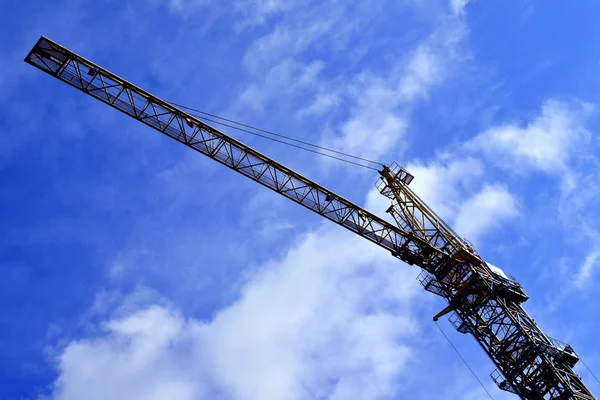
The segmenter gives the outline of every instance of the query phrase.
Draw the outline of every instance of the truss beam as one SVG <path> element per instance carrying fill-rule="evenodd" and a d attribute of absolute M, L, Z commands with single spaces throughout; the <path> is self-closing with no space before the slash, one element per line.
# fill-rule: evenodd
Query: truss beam
<path fill-rule="evenodd" d="M 394 225 L 199 120 L 195 117 L 143 90 L 47 38 L 41 37 L 24 61 L 43 71 L 218 162 L 388 250 L 397 258 L 424 269 L 420 279 L 425 289 L 446 299 L 454 312 L 452 319 L 461 332 L 472 334 L 497 367 L 492 376 L 501 388 L 517 394 L 524 399 L 570 399 L 591 400 L 595 398 L 572 368 L 578 360 L 572 351 L 547 337 L 520 304 L 528 298 L 517 281 L 503 279 L 492 273 L 470 244 L 459 237 L 407 187 L 413 177 L 403 171 L 393 171 L 386 167 L 381 172 L 383 180 L 382 192 L 394 201 L 391 211 L 398 224 Z"/>

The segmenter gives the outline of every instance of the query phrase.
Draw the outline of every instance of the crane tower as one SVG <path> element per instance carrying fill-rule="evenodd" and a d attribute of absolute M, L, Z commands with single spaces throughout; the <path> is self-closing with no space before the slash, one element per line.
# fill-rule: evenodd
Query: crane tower
<path fill-rule="evenodd" d="M 514 393 L 522 399 L 596 400 L 574 369 L 580 358 L 570 346 L 548 337 L 521 305 L 528 300 L 528 295 L 516 280 L 482 259 L 471 244 L 459 236 L 408 187 L 414 177 L 399 165 L 381 166 L 377 189 L 392 201 L 388 211 L 397 224 L 392 224 L 207 124 L 193 115 L 151 94 L 45 37 L 41 37 L 24 60 L 28 63 L 87 94 L 274 191 L 389 251 L 394 257 L 422 269 L 418 279 L 426 290 L 444 298 L 448 304 L 433 320 L 450 313 L 449 320 L 459 332 L 473 336 L 497 368 L 490 375 L 500 389 Z"/>

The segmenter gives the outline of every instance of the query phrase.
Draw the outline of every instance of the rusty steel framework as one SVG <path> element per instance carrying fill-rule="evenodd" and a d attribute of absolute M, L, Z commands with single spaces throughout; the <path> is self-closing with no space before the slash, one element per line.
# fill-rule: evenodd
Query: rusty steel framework
<path fill-rule="evenodd" d="M 472 334 L 497 367 L 491 376 L 501 389 L 517 394 L 521 399 L 596 399 L 573 368 L 579 359 L 571 347 L 547 337 L 521 305 L 529 298 L 519 283 L 513 278 L 500 275 L 481 259 L 471 244 L 457 235 L 419 198 L 408 187 L 413 177 L 400 166 L 383 167 L 378 185 L 379 191 L 393 201 L 388 211 L 397 222 L 397 226 L 373 214 L 201 121 L 197 118 L 137 87 L 47 38 L 42 37 L 27 56 L 26 62 L 170 137 L 390 251 L 392 255 L 409 264 L 423 268 L 419 280 L 426 290 L 447 299 L 449 306 L 433 318 L 451 313 L 449 320 L 459 332 Z"/>

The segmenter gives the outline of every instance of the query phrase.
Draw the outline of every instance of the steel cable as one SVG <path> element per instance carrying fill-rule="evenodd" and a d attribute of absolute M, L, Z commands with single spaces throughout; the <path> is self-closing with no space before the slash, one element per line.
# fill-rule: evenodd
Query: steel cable
<path fill-rule="evenodd" d="M 190 111 L 190 114 L 204 121 L 208 121 L 214 123 L 254 135 L 263 138 L 294 147 L 303 150 L 334 159 L 377 171 L 379 169 L 353 161 L 348 160 L 318 151 L 283 141 L 253 131 L 256 131 L 298 143 L 318 149 L 369 163 L 380 166 L 382 166 L 382 163 L 346 153 L 297 139 L 259 128 L 230 119 L 179 104 L 178 103 L 168 102 L 172 105 Z M 218 119 L 219 121 L 207 117 L 207 116 Z M 226 121 L 227 123 L 220 121 Z"/>

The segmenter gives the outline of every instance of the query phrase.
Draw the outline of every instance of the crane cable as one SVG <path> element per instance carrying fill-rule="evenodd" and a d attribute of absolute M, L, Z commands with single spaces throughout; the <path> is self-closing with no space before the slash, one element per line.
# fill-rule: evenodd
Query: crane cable
<path fill-rule="evenodd" d="M 580 360 L 585 367 L 588 371 L 594 378 L 600 385 L 600 381 L 597 377 L 588 366 L 583 360 L 580 356 Z"/>
<path fill-rule="evenodd" d="M 187 110 L 194 116 L 204 121 L 211 122 L 247 133 L 293 147 L 361 167 L 378 171 L 377 168 L 341 158 L 315 150 L 307 148 L 245 129 L 247 128 L 305 145 L 319 149 L 376 165 L 382 166 L 382 163 L 317 145 L 304 141 L 259 128 L 230 119 L 172 102 L 166 101 L 172 105 Z M 495 400 L 449 338 L 436 321 L 435 323 L 437 327 L 460 358 L 490 398 Z M 600 381 L 583 360 L 580 358 L 581 362 L 597 382 L 600 383 Z M 217 120 L 209 118 L 208 117 L 216 118 Z"/>
<path fill-rule="evenodd" d="M 479 383 L 483 389 L 492 400 L 494 400 L 494 399 L 490 393 L 485 387 L 481 380 L 478 377 L 473 370 L 454 345 L 449 338 L 442 329 L 436 321 L 435 323 L 436 325 L 439 330 L 443 335 L 451 346 L 461 359 L 466 366 L 470 371 L 475 378 Z"/>
<path fill-rule="evenodd" d="M 190 114 L 204 121 L 211 122 L 247 133 L 306 151 L 362 167 L 378 171 L 378 168 L 345 159 L 294 144 L 258 133 L 244 128 L 247 128 L 281 138 L 329 152 L 369 163 L 375 165 L 382 166 L 382 163 L 328 148 L 290 137 L 242 123 L 213 114 L 172 102 L 168 102 L 170 105 L 191 111 Z M 209 118 L 208 117 L 216 118 L 217 120 Z"/>
<path fill-rule="evenodd" d="M 208 118 L 200 115 L 196 115 L 192 114 L 194 116 L 205 122 L 210 122 L 235 129 L 244 132 L 263 138 L 303 150 L 334 159 L 361 167 L 366 168 L 373 170 L 378 171 L 378 169 L 370 166 L 331 155 L 290 143 L 264 135 L 241 128 Z"/>
<path fill-rule="evenodd" d="M 319 149 L 376 165 L 384 165 L 381 163 L 328 148 L 259 128 L 230 119 L 172 102 L 167 102 L 172 105 L 187 110 L 192 115 L 203 121 L 210 122 L 234 129 L 260 137 L 269 140 L 327 157 L 372 170 L 378 171 L 377 168 L 341 158 L 315 150 L 307 148 L 255 132 L 256 131 Z M 439 330 L 489 397 L 494 400 L 493 397 L 446 334 L 436 321 L 435 324 Z M 591 375 L 600 383 L 596 376 L 582 359 L 580 359 L 582 363 Z M 207 117 L 217 118 L 215 120 Z M 244 128 L 252 129 L 253 131 Z"/>

